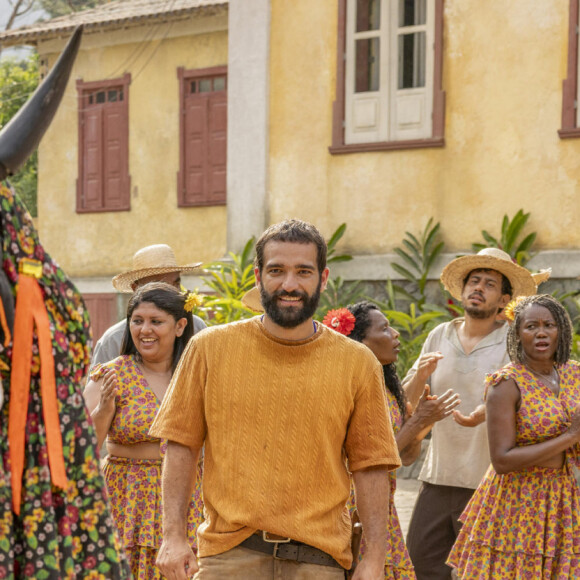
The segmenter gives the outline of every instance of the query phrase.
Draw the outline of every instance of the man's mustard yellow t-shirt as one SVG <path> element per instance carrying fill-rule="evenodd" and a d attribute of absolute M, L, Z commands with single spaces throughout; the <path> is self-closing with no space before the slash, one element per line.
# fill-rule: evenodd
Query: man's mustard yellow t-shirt
<path fill-rule="evenodd" d="M 266 331 L 259 316 L 250 320 L 211 328 L 193 337 L 182 357 L 149 434 L 200 449 L 205 444 L 203 487 L 206 520 L 198 530 L 199 557 L 215 555 L 233 548 L 259 529 L 309 544 L 331 555 L 346 569 L 351 565 L 350 539 L 351 525 L 346 503 L 349 493 L 349 478 L 345 457 L 352 472 L 377 465 L 396 469 L 400 462 L 387 407 L 382 367 L 368 348 L 319 324 L 314 335 L 304 341 L 284 341 L 276 338 Z"/>

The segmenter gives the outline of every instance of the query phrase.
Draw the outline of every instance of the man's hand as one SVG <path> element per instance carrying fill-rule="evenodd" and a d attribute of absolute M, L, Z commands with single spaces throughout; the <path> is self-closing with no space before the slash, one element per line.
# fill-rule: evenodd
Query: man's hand
<path fill-rule="evenodd" d="M 453 411 L 454 420 L 460 425 L 466 427 L 474 427 L 486 421 L 486 416 L 485 405 L 481 403 L 470 415 L 466 416 L 457 410 Z"/>
<path fill-rule="evenodd" d="M 384 566 L 385 562 L 373 562 L 363 556 L 363 559 L 357 566 L 351 580 L 384 580 L 385 575 Z"/>
<path fill-rule="evenodd" d="M 355 491 L 357 508 L 366 540 L 366 550 L 362 561 L 356 568 L 352 580 L 384 580 L 384 565 L 387 551 L 390 486 L 388 469 L 382 465 L 352 472 Z"/>
<path fill-rule="evenodd" d="M 157 556 L 156 564 L 163 576 L 172 580 L 186 580 L 194 575 L 198 570 L 197 559 L 190 546 L 185 538 L 164 538 L 163 542 Z"/>
<path fill-rule="evenodd" d="M 156 563 L 162 574 L 169 580 L 186 580 L 197 572 L 198 568 L 196 557 L 188 543 L 185 533 L 187 518 L 187 512 L 196 475 L 196 467 L 199 459 L 200 449 L 187 447 L 169 440 L 165 456 L 162 484 L 163 518 L 163 542 L 157 557 Z"/>

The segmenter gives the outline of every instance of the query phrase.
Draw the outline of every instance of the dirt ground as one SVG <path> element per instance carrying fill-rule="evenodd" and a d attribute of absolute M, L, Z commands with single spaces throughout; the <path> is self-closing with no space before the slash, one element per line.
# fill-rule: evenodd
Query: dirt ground
<path fill-rule="evenodd" d="M 395 503 L 404 537 L 406 537 L 408 527 L 416 497 L 420 487 L 421 482 L 416 479 L 409 479 L 397 478 L 397 489 L 395 495 Z"/>

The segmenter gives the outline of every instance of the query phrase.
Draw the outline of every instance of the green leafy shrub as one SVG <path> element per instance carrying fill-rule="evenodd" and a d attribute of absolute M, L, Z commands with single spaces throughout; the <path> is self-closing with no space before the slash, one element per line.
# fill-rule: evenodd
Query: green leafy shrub
<path fill-rule="evenodd" d="M 0 62 L 0 128 L 4 127 L 20 109 L 37 87 L 39 80 L 38 55 L 32 55 L 26 59 L 9 58 Z M 16 174 L 10 178 L 10 182 L 22 200 L 33 217 L 37 217 L 37 177 L 38 161 L 36 150 L 26 161 Z"/>
<path fill-rule="evenodd" d="M 404 265 L 394 262 L 390 265 L 403 279 L 408 281 L 409 286 L 405 288 L 397 284 L 392 285 L 396 293 L 412 303 L 416 303 L 419 309 L 422 309 L 426 302 L 426 287 L 429 273 L 435 262 L 443 250 L 444 242 L 440 240 L 440 223 L 433 224 L 433 218 L 430 217 L 422 233 L 418 237 L 407 231 L 402 242 L 402 247 L 397 247 L 393 250 L 402 260 Z"/>
<path fill-rule="evenodd" d="M 481 234 L 486 242 L 485 244 L 479 243 L 472 244 L 473 251 L 477 252 L 487 247 L 496 247 L 508 253 L 519 265 L 524 266 L 533 256 L 531 249 L 537 235 L 535 231 L 524 237 L 524 239 L 518 242 L 520 236 L 529 219 L 530 213 L 525 213 L 521 208 L 512 219 L 504 215 L 501 226 L 501 234 L 499 239 L 492 236 L 486 230 L 482 230 Z"/>
<path fill-rule="evenodd" d="M 229 252 L 230 260 L 215 261 L 203 267 L 205 271 L 204 277 L 205 283 L 212 289 L 212 294 L 205 298 L 202 309 L 205 314 L 204 318 L 209 325 L 222 324 L 251 317 L 256 314 L 244 305 L 241 300 L 244 294 L 255 285 L 253 254 L 255 238 L 251 237 L 246 243 L 240 254 Z"/>

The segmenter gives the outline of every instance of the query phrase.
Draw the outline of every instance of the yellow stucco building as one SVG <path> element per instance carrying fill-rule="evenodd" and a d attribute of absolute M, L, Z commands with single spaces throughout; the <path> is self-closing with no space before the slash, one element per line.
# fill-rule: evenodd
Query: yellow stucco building
<path fill-rule="evenodd" d="M 580 274 L 580 238 L 575 225 L 580 212 L 580 125 L 577 118 L 578 86 L 578 0 L 545 0 L 493 3 L 476 0 L 262 0 L 242 1 L 180 0 L 170 4 L 152 0 L 128 0 L 0 35 L 3 44 L 32 43 L 50 68 L 76 23 L 85 22 L 84 39 L 64 101 L 40 148 L 38 220 L 41 237 L 47 248 L 87 293 L 111 293 L 110 278 L 130 264 L 132 254 L 140 247 L 159 242 L 170 243 L 182 263 L 220 258 L 229 250 L 239 251 L 249 237 L 287 216 L 311 220 L 328 236 L 343 221 L 348 225 L 342 248 L 355 256 L 354 262 L 338 265 L 335 271 L 348 279 L 378 280 L 397 276 L 389 264 L 406 231 L 421 232 L 430 216 L 440 223 L 447 251 L 444 261 L 481 240 L 482 228 L 498 235 L 502 216 L 522 208 L 530 213 L 529 230 L 538 233 L 533 267 L 552 267 L 554 278 L 573 278 Z M 93 126 L 92 106 L 111 107 L 109 142 Z M 94 141 L 113 151 L 109 160 L 93 155 Z M 125 126 L 114 121 L 126 114 L 126 159 L 118 152 Z"/>

